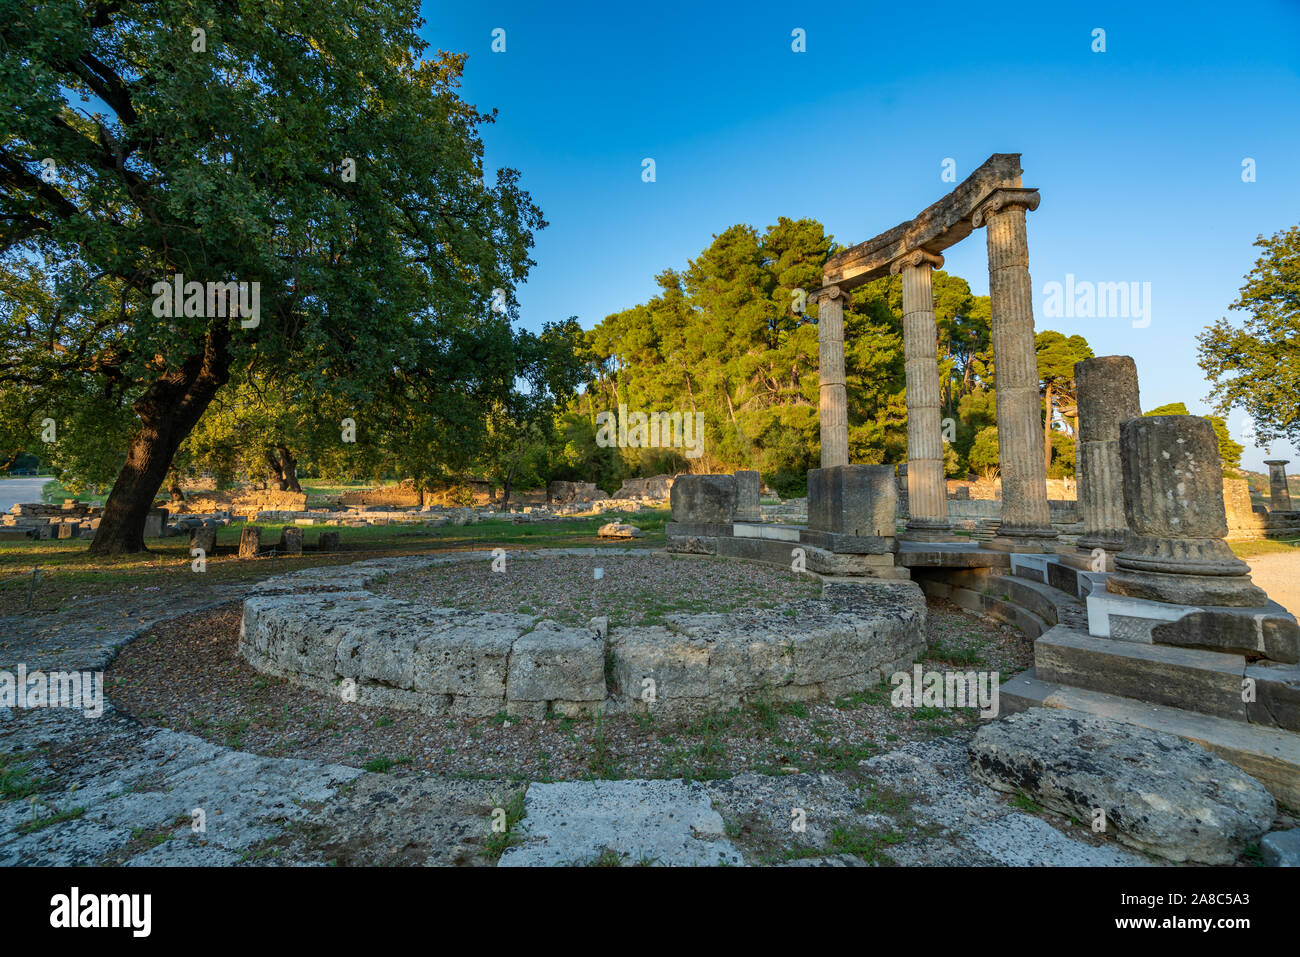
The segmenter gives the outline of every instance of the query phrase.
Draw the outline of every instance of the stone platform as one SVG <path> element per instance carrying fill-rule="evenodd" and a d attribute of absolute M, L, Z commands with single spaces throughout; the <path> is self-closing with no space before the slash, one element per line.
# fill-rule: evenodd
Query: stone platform
<path fill-rule="evenodd" d="M 665 616 L 665 625 L 608 628 L 602 618 L 580 627 L 528 615 L 450 609 L 380 597 L 365 590 L 366 584 L 387 573 L 454 561 L 491 561 L 491 552 L 467 552 L 433 558 L 386 559 L 305 571 L 268 580 L 244 603 L 239 652 L 256 668 L 332 696 L 350 694 L 357 703 L 443 714 L 483 717 L 500 713 L 539 718 L 550 712 L 565 714 L 637 711 L 684 717 L 735 706 L 756 695 L 781 700 L 824 700 L 870 687 L 913 662 L 924 647 L 925 603 L 921 590 L 909 582 L 825 581 L 820 597 L 787 603 L 783 608 Z M 590 551 L 548 550 L 541 554 L 585 554 Z"/>

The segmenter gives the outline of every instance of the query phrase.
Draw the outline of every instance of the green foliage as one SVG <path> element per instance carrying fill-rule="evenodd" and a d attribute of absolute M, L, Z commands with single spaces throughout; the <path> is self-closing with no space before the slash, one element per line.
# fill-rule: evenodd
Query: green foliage
<path fill-rule="evenodd" d="M 968 457 L 971 469 L 985 476 L 990 476 L 996 472 L 999 460 L 998 437 L 996 426 L 991 426 L 981 429 L 976 435 Z"/>
<path fill-rule="evenodd" d="M 1213 384 L 1210 398 L 1217 401 L 1216 409 L 1226 415 L 1231 408 L 1240 408 L 1250 416 L 1260 444 L 1281 438 L 1300 444 L 1300 408 L 1295 397 L 1300 394 L 1300 226 L 1295 226 L 1266 238 L 1261 235 L 1253 244 L 1263 250 L 1230 308 L 1249 314 L 1240 329 L 1223 318 L 1199 335 L 1199 364 Z"/>
<path fill-rule="evenodd" d="M 1215 431 L 1224 468 L 1239 468 L 1244 447 L 1231 438 L 1226 423 L 1222 417 L 1211 415 L 1203 417 L 1209 420 Z M 1184 402 L 1164 404 L 1143 414 L 1146 416 L 1183 415 L 1190 414 Z"/>
<path fill-rule="evenodd" d="M 509 320 L 518 312 L 513 290 L 529 271 L 533 231 L 546 225 L 512 169 L 484 175 L 479 127 L 492 120 L 459 98 L 464 55 L 442 53 L 426 61 L 415 0 L 337 8 L 298 0 L 277 4 L 167 0 L 144 4 L 97 4 L 52 0 L 35 7 L 8 3 L 0 20 L 0 97 L 7 123 L 0 145 L 0 218 L 8 223 L 0 253 L 0 447 L 30 448 L 39 419 L 53 416 L 78 449 L 56 449 L 61 468 L 98 482 L 132 449 L 117 484 L 134 498 L 151 497 L 178 447 L 223 384 L 234 383 L 226 404 L 246 410 L 250 388 L 281 394 L 263 414 L 270 422 L 294 420 L 323 444 L 330 431 L 337 460 L 371 471 L 399 450 L 407 471 L 417 476 L 470 465 L 484 438 L 481 409 L 506 400 L 523 365 Z M 260 323 L 249 328 L 234 316 L 155 316 L 155 284 L 179 273 L 188 281 L 260 283 Z M 357 443 L 340 443 L 339 421 L 346 415 L 357 421 Z M 88 441 L 77 412 L 98 424 L 102 442 Z M 192 50 L 191 23 L 206 29 L 206 51 Z M 101 534 L 124 514 L 111 495 Z M 46 156 L 55 160 L 52 180 L 41 178 Z M 215 456 L 219 442 L 193 452 Z"/>
<path fill-rule="evenodd" d="M 660 292 L 648 302 L 609 316 L 587 335 L 587 343 L 595 360 L 595 376 L 572 411 L 594 421 L 596 413 L 626 405 L 630 410 L 700 412 L 705 420 L 705 453 L 695 461 L 653 450 L 617 449 L 603 459 L 588 445 L 565 444 L 565 468 L 593 468 L 579 479 L 619 472 L 620 476 L 686 469 L 721 471 L 755 467 L 782 496 L 804 494 L 807 473 L 820 459 L 818 351 L 816 306 L 800 311 L 804 294 L 820 287 L 823 262 L 837 247 L 818 222 L 782 218 L 761 233 L 746 224 L 727 229 L 683 271 L 667 270 L 656 277 Z M 906 460 L 906 413 L 901 318 L 901 279 L 891 276 L 855 289 L 844 315 L 851 461 L 867 463 L 894 463 Z M 991 363 L 987 298 L 972 296 L 967 282 L 940 271 L 933 278 L 940 341 L 942 397 L 956 419 L 960 404 L 970 392 L 986 389 Z M 959 425 L 952 471 L 965 472 L 964 455 L 976 430 Z"/>

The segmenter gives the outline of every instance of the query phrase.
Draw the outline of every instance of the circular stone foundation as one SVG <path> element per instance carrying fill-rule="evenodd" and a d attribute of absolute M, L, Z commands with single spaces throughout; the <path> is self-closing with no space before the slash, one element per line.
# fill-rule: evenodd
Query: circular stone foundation
<path fill-rule="evenodd" d="M 238 650 L 257 669 L 347 701 L 433 713 L 483 718 L 502 712 L 512 716 L 643 711 L 675 717 L 735 706 L 756 695 L 778 700 L 820 700 L 858 691 L 909 665 L 924 648 L 925 601 L 915 583 L 884 581 L 823 581 L 820 596 L 786 602 L 776 607 L 664 614 L 656 625 L 608 626 L 604 617 L 582 624 L 558 622 L 542 615 L 452 608 L 380 596 L 366 586 L 391 574 L 453 562 L 492 562 L 493 552 L 479 551 L 427 557 L 383 559 L 294 573 L 262 582 L 244 604 Z M 526 554 L 540 561 L 552 556 L 635 554 L 647 559 L 657 553 L 602 550 L 542 550 Z M 728 562 L 742 574 L 746 564 Z M 683 559 L 715 563 L 718 559 Z"/>

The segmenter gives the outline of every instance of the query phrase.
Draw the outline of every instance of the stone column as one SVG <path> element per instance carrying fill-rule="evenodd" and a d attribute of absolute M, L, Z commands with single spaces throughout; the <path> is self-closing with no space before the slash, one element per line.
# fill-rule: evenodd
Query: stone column
<path fill-rule="evenodd" d="M 937 357 L 937 328 L 933 310 L 932 269 L 943 266 L 943 257 L 918 249 L 905 254 L 889 266 L 891 274 L 902 274 L 902 288 L 908 442 L 908 465 L 907 472 L 909 517 L 904 538 L 926 541 L 947 541 L 952 539 L 947 513 L 947 496 L 943 465 L 943 449 Z"/>
<path fill-rule="evenodd" d="M 1270 511 L 1291 511 L 1292 507 L 1290 502 L 1288 481 L 1285 469 L 1290 460 L 1268 460 L 1264 463 L 1269 467 L 1270 477 Z"/>
<path fill-rule="evenodd" d="M 986 226 L 989 269 L 1000 472 L 1002 489 L 1001 524 L 989 547 L 1006 551 L 1041 551 L 1049 548 L 1058 535 L 1052 528 L 1046 490 L 1046 474 L 1032 306 L 1032 288 L 1028 266 L 1026 211 L 1038 208 L 1039 192 L 1030 189 L 1002 188 L 993 191 L 972 215 L 974 227 Z"/>
<path fill-rule="evenodd" d="M 1268 600 L 1264 592 L 1251 582 L 1248 565 L 1235 556 L 1224 541 L 1227 530 L 1217 436 L 1209 420 L 1192 415 L 1134 417 L 1122 423 L 1120 440 L 1125 514 L 1129 529 L 1126 546 L 1115 558 L 1116 571 L 1105 582 L 1110 593 L 1177 604 L 1246 607 L 1263 606 Z"/>
<path fill-rule="evenodd" d="M 825 468 L 848 464 L 847 405 L 844 347 L 843 308 L 848 296 L 837 285 L 823 288 L 811 294 L 808 299 L 818 305 L 820 402 L 819 415 L 821 443 L 821 466 Z"/>
<path fill-rule="evenodd" d="M 1077 549 L 1090 559 L 1095 548 L 1115 553 L 1124 547 L 1128 529 L 1125 517 L 1120 446 L 1120 426 L 1126 420 L 1140 416 L 1139 387 L 1134 360 L 1127 356 L 1107 356 L 1082 360 L 1074 365 L 1078 412 L 1078 433 L 1076 439 L 1077 493 L 1083 532 L 1077 543 Z M 1102 558 L 1107 566 L 1111 563 L 1111 555 Z M 1100 566 L 1096 571 L 1112 570 Z"/>

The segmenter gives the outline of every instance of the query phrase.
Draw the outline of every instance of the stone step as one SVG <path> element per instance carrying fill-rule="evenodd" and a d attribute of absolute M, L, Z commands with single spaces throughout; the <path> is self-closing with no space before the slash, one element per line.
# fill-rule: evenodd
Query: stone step
<path fill-rule="evenodd" d="M 1112 694 L 1153 704 L 1189 710 L 1245 723 L 1248 719 L 1246 703 L 1241 698 L 1246 659 L 1240 655 L 1092 637 L 1081 631 L 1059 626 L 1039 638 L 1034 649 L 1036 673 L 1042 680 L 1071 687 Z"/>
<path fill-rule="evenodd" d="M 1036 669 L 1030 669 L 1001 685 L 999 697 L 1001 714 L 1014 713 L 1035 706 L 1072 709 L 1159 731 L 1169 732 L 1200 745 L 1259 780 L 1280 801 L 1293 808 L 1300 807 L 1300 735 L 1294 733 L 1086 689 L 1065 686 L 1039 678 Z"/>
<path fill-rule="evenodd" d="M 1001 593 L 978 591 L 958 585 L 946 586 L 947 597 L 960 607 L 970 611 L 985 614 L 1015 627 L 1030 638 L 1037 638 L 1052 626 L 1033 612 L 1023 607 L 1008 597 L 1000 597 Z M 938 594 L 934 592 L 927 588 L 927 593 Z"/>

